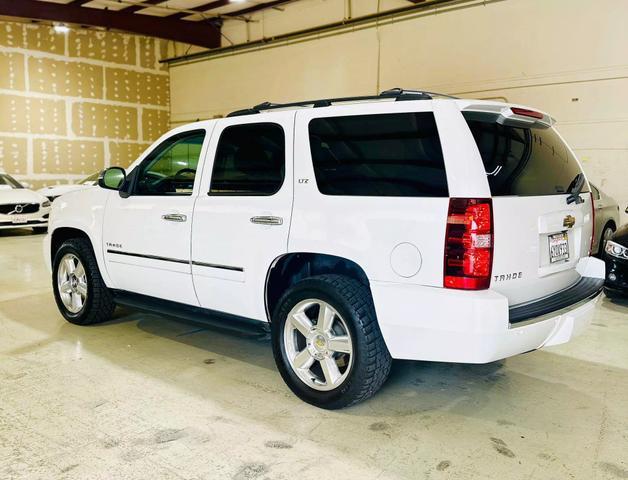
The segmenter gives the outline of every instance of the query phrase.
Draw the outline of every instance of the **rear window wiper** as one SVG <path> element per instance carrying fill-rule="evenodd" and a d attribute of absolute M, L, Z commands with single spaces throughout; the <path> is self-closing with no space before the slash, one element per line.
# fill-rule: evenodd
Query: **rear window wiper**
<path fill-rule="evenodd" d="M 579 173 L 570 184 L 569 195 L 566 200 L 568 205 L 572 203 L 580 204 L 584 202 L 580 195 L 585 183 L 585 178 L 583 174 Z"/>

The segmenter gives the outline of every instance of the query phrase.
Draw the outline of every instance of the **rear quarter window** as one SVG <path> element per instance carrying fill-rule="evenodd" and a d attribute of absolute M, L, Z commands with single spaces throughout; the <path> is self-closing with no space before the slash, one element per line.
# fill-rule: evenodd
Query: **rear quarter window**
<path fill-rule="evenodd" d="M 582 172 L 576 159 L 553 128 L 523 128 L 499 124 L 494 116 L 475 112 L 462 112 L 472 133 L 482 159 L 492 195 L 497 196 L 538 196 L 567 194 L 577 174 Z M 583 191 L 588 191 L 586 186 Z"/>
<path fill-rule="evenodd" d="M 316 181 L 320 192 L 327 195 L 418 197 L 448 197 L 448 191 L 444 161 L 435 120 L 432 112 L 418 112 L 317 118 L 309 122 L 309 139 Z"/>

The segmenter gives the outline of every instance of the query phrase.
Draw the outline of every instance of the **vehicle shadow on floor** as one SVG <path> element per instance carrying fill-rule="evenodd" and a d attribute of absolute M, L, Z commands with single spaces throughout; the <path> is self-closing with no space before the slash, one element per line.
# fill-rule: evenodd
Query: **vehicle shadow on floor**
<path fill-rule="evenodd" d="M 3 317 L 19 319 L 23 325 L 42 330 L 48 335 L 48 339 L 2 353 L 9 355 L 29 354 L 55 342 L 75 342 L 80 339 L 84 350 L 121 366 L 195 392 L 215 402 L 220 402 L 220 395 L 216 395 L 215 370 L 225 368 L 221 374 L 241 363 L 246 364 L 246 368 L 237 367 L 240 377 L 233 380 L 236 389 L 238 382 L 244 383 L 243 388 L 255 388 L 258 401 L 275 404 L 278 411 L 296 411 L 308 416 L 319 415 L 323 418 L 364 417 L 364 422 L 373 417 L 386 418 L 387 428 L 402 427 L 404 417 L 416 416 L 422 428 L 435 427 L 444 414 L 461 419 L 480 419 L 501 427 L 515 426 L 541 431 L 567 431 L 571 421 L 584 410 L 598 411 L 603 405 L 595 392 L 601 391 L 608 382 L 628 386 L 628 370 L 545 351 L 533 352 L 506 360 L 480 365 L 431 362 L 395 361 L 388 381 L 374 398 L 357 406 L 336 412 L 327 412 L 308 406 L 292 395 L 277 372 L 268 336 L 238 334 L 224 331 L 198 323 L 172 319 L 154 314 L 118 309 L 112 321 L 88 327 L 80 327 L 66 323 L 60 318 L 53 301 L 46 301 L 46 295 L 34 295 L 31 303 L 27 298 L 3 302 Z M 192 379 L 181 377 L 177 372 L 182 368 L 197 368 L 200 373 Z M 177 361 L 171 370 L 164 372 L 161 367 L 169 354 Z M 539 399 L 546 405 L 550 402 L 561 408 L 540 408 Z M 178 344 L 169 347 L 164 341 Z"/>
<path fill-rule="evenodd" d="M 628 295 L 624 297 L 617 296 L 612 298 L 606 296 L 606 301 L 605 303 L 607 308 L 623 313 L 628 313 L 626 309 L 628 306 Z"/>
<path fill-rule="evenodd" d="M 47 234 L 43 232 L 39 233 L 35 233 L 31 228 L 17 228 L 15 229 L 4 229 L 0 230 L 0 238 L 7 237 L 18 237 L 25 236 L 29 237 L 34 236 L 44 236 Z"/>

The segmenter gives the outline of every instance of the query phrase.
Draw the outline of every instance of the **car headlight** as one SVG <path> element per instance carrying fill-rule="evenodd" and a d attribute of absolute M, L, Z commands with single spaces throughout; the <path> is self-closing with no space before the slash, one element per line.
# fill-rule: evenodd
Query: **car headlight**
<path fill-rule="evenodd" d="M 42 202 L 41 207 L 43 208 L 50 207 L 51 203 L 49 200 L 45 200 L 47 201 Z"/>
<path fill-rule="evenodd" d="M 628 259 L 628 248 L 621 245 L 615 242 L 609 240 L 606 244 L 605 251 L 607 254 L 617 258 Z"/>

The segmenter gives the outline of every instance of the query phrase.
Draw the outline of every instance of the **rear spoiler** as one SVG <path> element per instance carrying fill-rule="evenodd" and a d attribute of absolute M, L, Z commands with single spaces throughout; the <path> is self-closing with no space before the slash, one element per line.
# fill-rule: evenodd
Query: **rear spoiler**
<path fill-rule="evenodd" d="M 487 119 L 487 115 L 493 121 L 506 126 L 534 128 L 549 128 L 555 123 L 555 119 L 545 113 L 521 107 L 505 105 L 477 104 L 472 104 L 463 108 L 462 111 L 478 114 L 478 120 Z"/>

